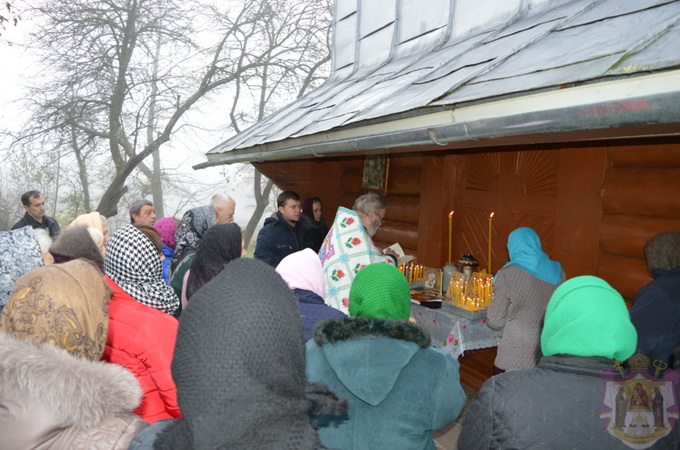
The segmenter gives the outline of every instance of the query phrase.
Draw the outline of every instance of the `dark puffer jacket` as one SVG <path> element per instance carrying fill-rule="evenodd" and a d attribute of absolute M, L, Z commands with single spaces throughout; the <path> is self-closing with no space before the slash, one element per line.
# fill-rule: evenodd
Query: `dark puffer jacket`
<path fill-rule="evenodd" d="M 671 368 L 674 363 L 673 355 L 675 348 L 680 347 L 680 265 L 671 270 L 655 269 L 651 271 L 655 279 L 639 291 L 630 312 L 631 321 L 634 325 L 638 334 L 638 351 L 648 356 L 652 363 L 656 360 L 662 360 Z"/>
<path fill-rule="evenodd" d="M 295 228 L 291 227 L 278 211 L 275 216 L 265 219 L 264 225 L 258 235 L 254 257 L 274 267 L 278 266 L 282 259 L 295 252 L 308 248 L 313 248 L 314 242 L 309 232 L 311 219 L 301 214 L 300 219 Z"/>
<path fill-rule="evenodd" d="M 561 355 L 557 356 L 542 357 L 537 367 L 526 370 L 513 370 L 487 380 L 480 391 L 478 399 L 473 403 L 465 418 L 465 425 L 458 442 L 458 448 L 467 450 L 476 449 L 626 449 L 630 448 L 617 438 L 609 434 L 600 415 L 604 384 L 601 377 L 605 370 L 614 368 L 614 361 L 604 358 Z M 676 423 L 671 434 L 656 442 L 650 449 L 678 449 L 680 425 Z"/>

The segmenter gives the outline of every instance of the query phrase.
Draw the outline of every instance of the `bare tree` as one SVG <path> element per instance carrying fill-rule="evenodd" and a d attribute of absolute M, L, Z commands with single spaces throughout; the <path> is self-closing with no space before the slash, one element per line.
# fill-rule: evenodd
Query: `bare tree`
<path fill-rule="evenodd" d="M 59 170 L 69 171 L 75 164 L 85 210 L 89 210 L 94 198 L 100 198 L 96 209 L 105 216 L 115 216 L 119 201 L 129 188 L 129 176 L 140 171 L 149 181 L 156 205 L 163 203 L 160 185 L 163 178 L 160 150 L 179 128 L 193 125 L 185 122 L 186 112 L 227 88 L 235 95 L 226 108 L 234 131 L 261 118 L 278 104 L 294 97 L 319 80 L 322 66 L 329 59 L 327 37 L 330 27 L 329 3 L 325 0 L 251 0 L 227 2 L 221 9 L 188 0 L 74 0 L 67 2 L 38 1 L 30 11 L 41 25 L 34 37 L 45 64 L 42 80 L 32 90 L 28 106 L 35 114 L 14 141 L 12 149 L 23 153 L 30 149 L 45 168 L 54 171 L 54 151 L 59 150 Z M 144 161 L 155 154 L 150 168 Z M 269 196 L 267 186 L 260 194 Z"/>

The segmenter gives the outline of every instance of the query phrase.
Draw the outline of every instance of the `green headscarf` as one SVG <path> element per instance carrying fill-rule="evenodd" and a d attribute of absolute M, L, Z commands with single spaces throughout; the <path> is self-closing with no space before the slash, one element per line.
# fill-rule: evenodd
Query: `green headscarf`
<path fill-rule="evenodd" d="M 555 290 L 546 309 L 544 325 L 541 337 L 541 344 L 543 355 L 548 356 L 559 354 L 564 354 L 588 357 L 597 356 L 624 361 L 634 354 L 637 344 L 637 333 L 630 320 L 629 314 L 622 296 L 605 281 L 593 276 L 581 276 L 566 281 Z"/>
<path fill-rule="evenodd" d="M 349 312 L 351 316 L 388 319 L 408 319 L 410 312 L 410 288 L 403 273 L 395 267 L 385 263 L 375 263 L 368 265 L 358 272 L 351 286 L 350 295 Z"/>

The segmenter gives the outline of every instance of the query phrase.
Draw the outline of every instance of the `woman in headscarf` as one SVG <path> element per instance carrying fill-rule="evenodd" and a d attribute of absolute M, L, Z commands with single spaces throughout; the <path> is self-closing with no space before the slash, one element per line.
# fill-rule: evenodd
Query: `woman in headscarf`
<path fill-rule="evenodd" d="M 134 412 L 151 424 L 160 420 L 181 417 L 177 401 L 176 387 L 171 375 L 170 367 L 177 333 L 178 323 L 177 318 L 137 301 L 111 278 L 106 275 L 105 280 L 114 293 L 109 308 L 109 330 L 106 349 L 103 358 L 107 361 L 121 365 L 134 373 L 143 390 L 143 400 Z M 162 255 L 162 245 L 161 238 L 153 227 L 142 225 L 134 225 L 136 229 L 142 232 L 146 239 L 151 242 L 158 258 Z M 119 246 L 112 249 L 114 259 L 118 256 Z M 149 255 L 146 246 L 138 246 L 145 249 L 139 255 Z M 168 293 L 170 288 L 164 285 Z"/>
<path fill-rule="evenodd" d="M 539 342 L 546 307 L 552 294 L 565 277 L 560 262 L 552 261 L 542 249 L 540 239 L 533 229 L 521 226 L 510 233 L 507 245 L 510 261 L 499 270 L 494 279 L 494 298 L 487 311 L 487 325 L 494 330 L 503 330 L 503 335 L 500 341 L 494 366 L 494 374 L 513 369 L 527 369 L 535 366 L 541 355 Z"/>
<path fill-rule="evenodd" d="M 410 304 L 410 289 L 404 276 L 396 267 L 382 263 L 374 263 L 367 266 L 356 274 L 350 293 L 349 311 L 352 318 L 319 322 L 314 331 L 314 339 L 307 342 L 307 380 L 325 383 L 341 397 L 347 397 L 350 406 L 346 415 L 333 417 L 317 415 L 315 420 L 322 443 L 327 448 L 404 450 L 435 449 L 431 431 L 446 427 L 458 417 L 467 399 L 459 381 L 459 363 L 445 352 L 431 347 L 431 338 L 425 330 L 409 322 Z"/>
<path fill-rule="evenodd" d="M 242 229 L 234 222 L 227 224 L 218 224 L 211 227 L 205 234 L 199 243 L 191 266 L 186 284 L 186 297 L 189 301 L 196 292 L 220 273 L 230 261 L 245 256 Z"/>
<path fill-rule="evenodd" d="M 314 325 L 321 320 L 336 319 L 343 319 L 347 317 L 344 313 L 329 306 L 324 303 L 325 285 L 320 259 L 314 250 L 308 248 L 301 251 L 293 253 L 285 257 L 276 268 L 276 272 L 282 277 L 298 300 L 298 305 L 305 333 L 305 340 L 312 339 Z"/>
<path fill-rule="evenodd" d="M 326 220 L 323 216 L 323 206 L 319 197 L 311 197 L 304 200 L 302 207 L 302 213 L 310 219 L 309 224 L 308 232 L 312 239 L 313 244 L 312 248 L 316 254 L 318 253 L 329 230 Z"/>
<path fill-rule="evenodd" d="M 171 260 L 174 255 L 175 249 L 176 248 L 175 237 L 176 226 L 179 221 L 174 217 L 165 217 L 155 222 L 154 226 L 162 241 L 162 253 L 164 256 L 162 277 L 165 281 L 169 285 L 169 275 Z"/>
<path fill-rule="evenodd" d="M 543 356 L 536 367 L 524 370 L 514 370 L 492 377 L 485 382 L 476 401 L 470 406 L 458 444 L 459 448 L 469 450 L 542 448 L 540 449 L 626 449 L 632 447 L 621 430 L 616 430 L 615 412 L 612 408 L 621 380 L 614 372 L 617 362 L 623 362 L 632 356 L 636 350 L 637 336 L 624 300 L 618 292 L 602 279 L 592 276 L 579 276 L 562 283 L 553 293 L 546 310 L 540 345 Z M 659 432 L 657 443 L 647 441 L 646 448 L 661 449 L 677 449 L 680 427 L 675 426 L 668 437 Z M 629 435 L 638 438 L 643 435 L 634 433 Z"/>
<path fill-rule="evenodd" d="M 139 403 L 141 391 L 133 375 L 121 367 L 100 361 L 107 336 L 107 306 L 110 294 L 98 270 L 91 264 L 81 259 L 33 270 L 17 281 L 9 301 L 0 318 L 0 411 L 0 432 L 3 449 L 53 448 L 76 449 L 104 448 L 125 449 L 133 437 L 149 425 L 131 412 Z"/>
<path fill-rule="evenodd" d="M 113 236 L 108 245 L 104 266 L 106 275 L 128 294 L 133 298 L 143 304 L 172 315 L 178 310 L 179 300 L 170 286 L 166 285 L 162 278 L 162 266 L 160 256 L 151 240 L 141 231 L 133 225 L 128 225 Z"/>
<path fill-rule="evenodd" d="M 309 416 L 310 411 L 316 413 L 337 411 L 347 407 L 322 383 L 308 383 L 305 377 L 304 335 L 295 300 L 282 279 L 265 263 L 253 259 L 239 258 L 231 263 L 211 282 L 198 291 L 182 316 L 171 372 L 177 384 L 183 418 L 156 423 L 132 442 L 130 449 L 164 448 L 169 449 L 280 449 L 303 450 L 320 448 L 320 442 Z"/>

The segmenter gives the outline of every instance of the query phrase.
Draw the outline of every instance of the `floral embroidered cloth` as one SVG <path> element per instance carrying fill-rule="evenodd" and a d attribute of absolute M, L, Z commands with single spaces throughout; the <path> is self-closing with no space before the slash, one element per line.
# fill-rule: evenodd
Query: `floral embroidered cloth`
<path fill-rule="evenodd" d="M 471 320 L 440 309 L 432 309 L 411 303 L 411 315 L 419 326 L 423 327 L 431 336 L 433 346 L 444 350 L 456 359 L 465 351 L 498 346 L 501 334 L 487 327 L 485 319 Z"/>
<path fill-rule="evenodd" d="M 392 258 L 385 256 L 373 243 L 358 213 L 345 207 L 340 207 L 333 222 L 332 226 L 324 241 L 319 253 L 326 285 L 325 303 L 349 315 L 349 294 L 352 282 L 357 272 L 368 264 L 375 263 L 388 263 L 394 265 Z"/>

